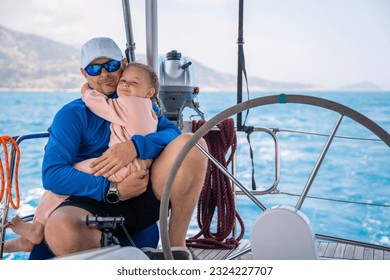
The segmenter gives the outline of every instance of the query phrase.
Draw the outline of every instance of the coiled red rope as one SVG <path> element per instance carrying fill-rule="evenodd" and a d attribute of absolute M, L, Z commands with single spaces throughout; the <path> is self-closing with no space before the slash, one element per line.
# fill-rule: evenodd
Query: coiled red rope
<path fill-rule="evenodd" d="M 226 176 L 210 160 L 209 162 L 204 185 L 198 201 L 197 220 L 200 232 L 186 241 L 188 247 L 205 248 L 209 249 L 222 248 L 233 249 L 237 247 L 244 234 L 245 228 L 242 220 L 235 208 L 236 203 L 231 180 Z M 237 141 L 236 133 L 233 119 L 227 119 L 217 125 L 219 131 L 209 131 L 204 137 L 208 145 L 208 152 L 216 159 L 226 168 L 232 161 L 236 151 Z M 241 226 L 241 233 L 236 239 L 232 234 L 236 224 L 236 218 Z M 206 121 L 192 121 L 193 132 L 199 129 Z M 211 232 L 211 226 L 215 211 L 217 211 L 216 232 Z M 230 156 L 226 156 L 230 149 Z"/>
<path fill-rule="evenodd" d="M 2 145 L 4 153 L 5 173 L 1 158 L 0 159 L 1 186 L 0 193 L 0 203 L 4 196 L 6 189 L 9 202 L 14 209 L 18 209 L 20 205 L 20 199 L 18 183 L 18 168 L 20 160 L 20 150 L 18 145 L 16 141 L 12 137 L 8 136 L 0 136 L 0 144 Z M 12 187 L 13 189 L 11 178 L 11 171 L 10 160 L 7 145 L 9 143 L 11 143 L 16 153 L 15 172 L 14 176 L 15 188 L 15 192 L 16 201 L 15 203 L 12 194 Z"/>

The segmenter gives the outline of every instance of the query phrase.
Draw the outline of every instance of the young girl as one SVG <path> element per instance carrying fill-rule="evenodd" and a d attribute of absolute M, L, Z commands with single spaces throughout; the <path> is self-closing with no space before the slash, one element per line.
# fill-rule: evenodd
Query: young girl
<path fill-rule="evenodd" d="M 111 122 L 110 127 L 111 133 L 109 147 L 117 143 L 130 140 L 132 136 L 137 134 L 146 135 L 156 131 L 158 122 L 157 117 L 152 107 L 152 100 L 159 104 L 157 96 L 159 86 L 158 77 L 151 67 L 140 63 L 130 63 L 124 70 L 117 86 L 117 91 L 118 98 L 111 98 L 95 90 L 90 90 L 88 84 L 83 85 L 81 90 L 82 94 L 82 99 L 90 110 L 97 115 Z M 15 216 L 9 223 L 9 227 L 21 236 L 5 243 L 3 252 L 30 251 L 35 244 L 39 244 L 43 240 L 44 226 L 49 216 L 67 197 L 63 195 L 57 195 L 46 189 L 35 212 L 35 217 L 33 223 L 26 223 L 19 216 Z M 109 177 L 109 181 L 119 183 L 131 173 L 137 170 L 144 169 L 149 169 L 152 159 L 142 160 L 137 158 L 128 165 Z M 89 159 L 75 164 L 74 168 L 87 173 L 92 173 L 89 165 L 95 159 Z"/>

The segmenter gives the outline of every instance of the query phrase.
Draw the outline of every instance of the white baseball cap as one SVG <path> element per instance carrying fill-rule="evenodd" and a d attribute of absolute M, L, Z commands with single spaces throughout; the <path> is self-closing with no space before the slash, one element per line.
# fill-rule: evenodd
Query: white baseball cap
<path fill-rule="evenodd" d="M 112 39 L 104 37 L 97 37 L 99 38 L 94 38 L 88 41 L 82 46 L 81 51 L 81 67 L 83 69 L 87 66 L 94 60 L 100 58 L 108 58 L 116 60 L 121 61 L 123 57 L 120 49 L 117 45 Z"/>

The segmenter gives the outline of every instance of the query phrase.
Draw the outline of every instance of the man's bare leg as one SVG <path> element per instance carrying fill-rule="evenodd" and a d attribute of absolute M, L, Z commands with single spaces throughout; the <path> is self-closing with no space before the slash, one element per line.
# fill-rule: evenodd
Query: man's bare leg
<path fill-rule="evenodd" d="M 195 207 L 204 182 L 207 166 L 207 158 L 199 149 L 194 146 L 188 154 L 180 167 L 173 183 L 171 195 L 171 209 L 169 229 L 169 234 L 171 246 L 185 246 L 186 233 Z M 191 134 L 182 134 L 168 145 L 154 162 L 152 166 L 151 174 L 151 178 L 154 192 L 157 198 L 161 199 L 163 189 L 166 179 L 175 160 L 177 155 L 188 140 Z M 207 145 L 203 138 L 198 143 L 207 149 Z"/>
<path fill-rule="evenodd" d="M 89 229 L 83 220 L 81 219 L 87 215 L 92 216 L 92 214 L 85 210 L 74 206 L 65 206 L 57 209 L 50 216 L 45 227 L 45 238 L 51 250 L 56 256 L 60 256 L 76 252 L 100 247 L 101 233 L 98 229 Z"/>
<path fill-rule="evenodd" d="M 39 222 L 35 220 L 34 221 L 33 223 L 28 223 L 23 220 L 18 216 L 16 216 L 9 222 L 9 227 L 16 233 L 27 239 L 29 241 L 34 244 L 38 244 L 42 241 L 44 232 L 44 225 Z"/>
<path fill-rule="evenodd" d="M 30 252 L 34 246 L 34 244 L 25 238 L 21 236 L 18 237 L 10 240 L 4 243 L 4 251 L 5 253 L 20 252 L 18 251 Z"/>

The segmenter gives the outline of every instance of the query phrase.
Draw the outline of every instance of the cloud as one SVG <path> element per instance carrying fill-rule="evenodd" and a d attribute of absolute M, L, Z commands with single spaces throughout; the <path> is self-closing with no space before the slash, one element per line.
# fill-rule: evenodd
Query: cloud
<path fill-rule="evenodd" d="M 384 88 L 390 89 L 390 80 L 386 74 L 390 72 L 390 35 L 389 2 L 385 0 L 370 1 L 366 0 L 327 0 L 317 1 L 301 0 L 289 1 L 285 0 L 269 1 L 244 1 L 244 46 L 249 74 L 274 80 L 313 83 L 334 87 L 370 80 Z M 159 39 L 159 53 L 165 53 L 173 49 L 179 49 L 184 55 L 193 57 L 203 63 L 217 70 L 229 73 L 235 73 L 237 68 L 238 0 L 221 1 L 189 1 L 165 0 L 158 1 Z M 0 24 L 15 30 L 38 34 L 70 45 L 79 46 L 91 37 L 100 36 L 111 36 L 121 47 L 125 48 L 126 42 L 124 23 L 122 16 L 122 1 L 116 0 L 72 0 L 62 1 L 40 0 L 20 0 L 16 1 L 0 0 Z M 145 53 L 144 1 L 131 1 L 133 29 L 136 46 L 136 53 Z"/>

